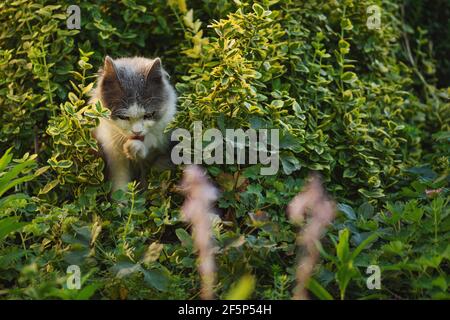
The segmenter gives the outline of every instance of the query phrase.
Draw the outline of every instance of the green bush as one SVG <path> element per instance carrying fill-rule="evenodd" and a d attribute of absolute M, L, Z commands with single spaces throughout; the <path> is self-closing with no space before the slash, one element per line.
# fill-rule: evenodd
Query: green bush
<path fill-rule="evenodd" d="M 296 230 L 286 219 L 285 206 L 301 189 L 310 170 L 322 173 L 327 190 L 338 201 L 338 217 L 322 240 L 322 258 L 308 287 L 313 298 L 396 299 L 434 298 L 448 300 L 449 248 L 449 89 L 436 86 L 446 82 L 440 70 L 449 64 L 441 45 L 436 54 L 428 49 L 432 40 L 424 30 L 429 25 L 408 1 L 406 22 L 402 13 L 402 0 L 367 1 L 271 0 L 253 1 L 173 0 L 167 1 L 79 1 L 82 17 L 81 31 L 66 29 L 66 6 L 43 0 L 0 3 L 0 21 L 4 27 L 0 34 L 0 150 L 3 155 L 0 166 L 0 298 L 121 299 L 198 299 L 199 282 L 192 239 L 178 215 L 183 199 L 177 192 L 181 169 L 148 173 L 149 188 L 140 194 L 132 183 L 127 192 L 110 193 L 110 185 L 103 177 L 104 164 L 90 130 L 109 112 L 98 105 L 88 105 L 88 95 L 104 56 L 160 56 L 179 94 L 179 113 L 171 127 L 192 129 L 194 121 L 203 120 L 203 128 L 276 128 L 280 130 L 280 171 L 275 176 L 260 176 L 259 165 L 210 165 L 205 167 L 222 192 L 218 204 L 221 216 L 214 224 L 218 282 L 216 291 L 219 298 L 233 297 L 240 288 L 253 298 L 290 299 L 295 282 Z M 74 263 L 82 268 L 82 290 L 74 291 L 66 289 L 67 267 Z M 365 269 L 370 265 L 379 265 L 382 272 L 382 290 L 367 290 Z M 367 29 L 368 6 L 378 4 L 382 10 L 380 29 Z M 11 153 L 26 155 L 13 163 Z"/>

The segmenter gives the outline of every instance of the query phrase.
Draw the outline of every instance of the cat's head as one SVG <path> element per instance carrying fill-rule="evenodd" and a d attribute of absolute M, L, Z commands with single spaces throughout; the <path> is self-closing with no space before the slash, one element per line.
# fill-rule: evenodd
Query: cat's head
<path fill-rule="evenodd" d="M 125 135 L 134 136 L 138 138 L 146 135 L 150 130 L 156 126 L 165 126 L 172 118 L 175 112 L 176 97 L 175 92 L 168 80 L 168 76 L 162 66 L 160 58 L 150 59 L 140 57 L 128 58 L 122 58 L 114 60 L 107 56 L 105 59 L 103 68 L 100 71 L 97 88 L 94 93 L 95 97 L 101 100 L 102 104 L 111 111 L 111 120 L 122 130 Z"/>

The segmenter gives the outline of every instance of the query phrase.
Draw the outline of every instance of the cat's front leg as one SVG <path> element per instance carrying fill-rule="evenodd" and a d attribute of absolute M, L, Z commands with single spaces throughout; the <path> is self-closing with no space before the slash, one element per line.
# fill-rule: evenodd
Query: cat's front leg
<path fill-rule="evenodd" d="M 122 157 L 119 157 L 112 159 L 108 162 L 108 166 L 110 179 L 112 183 L 112 192 L 116 191 L 120 189 L 126 192 L 128 183 L 131 181 L 131 177 L 129 165 L 128 160 Z"/>
<path fill-rule="evenodd" d="M 135 139 L 129 139 L 124 143 L 123 148 L 124 153 L 128 159 L 133 160 L 144 159 L 147 157 L 148 153 L 148 149 L 142 141 Z"/>

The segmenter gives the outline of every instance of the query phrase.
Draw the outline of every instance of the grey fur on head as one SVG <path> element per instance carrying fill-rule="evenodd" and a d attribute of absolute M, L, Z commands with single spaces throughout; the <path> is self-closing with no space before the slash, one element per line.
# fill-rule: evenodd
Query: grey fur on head
<path fill-rule="evenodd" d="M 166 101 L 170 99 L 173 94 L 173 89 L 168 82 L 168 73 L 163 69 L 160 58 L 150 59 L 139 57 L 113 59 L 106 55 L 103 68 L 100 69 L 98 83 L 93 95 L 100 100 L 105 107 L 111 110 L 111 118 L 116 118 L 125 114 L 128 107 L 134 104 L 144 107 L 149 114 L 153 114 L 154 120 L 158 121 L 163 116 L 162 112 Z"/>

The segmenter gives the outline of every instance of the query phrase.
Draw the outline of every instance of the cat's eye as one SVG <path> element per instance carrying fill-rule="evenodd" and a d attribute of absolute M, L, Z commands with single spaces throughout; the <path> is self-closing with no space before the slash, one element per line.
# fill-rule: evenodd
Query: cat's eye
<path fill-rule="evenodd" d="M 153 119 L 155 115 L 155 112 L 150 112 L 152 113 L 148 113 L 144 115 L 144 119 L 149 120 Z"/>
<path fill-rule="evenodd" d="M 129 117 L 120 115 L 117 115 L 116 117 L 122 120 L 129 120 Z"/>

